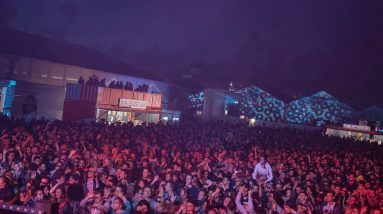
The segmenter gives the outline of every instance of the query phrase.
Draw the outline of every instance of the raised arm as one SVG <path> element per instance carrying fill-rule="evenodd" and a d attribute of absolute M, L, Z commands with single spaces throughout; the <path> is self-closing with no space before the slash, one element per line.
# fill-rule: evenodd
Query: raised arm
<path fill-rule="evenodd" d="M 235 200 L 235 203 L 239 212 L 242 214 L 247 214 L 245 209 L 243 205 L 241 203 L 240 198 L 241 200 L 242 187 L 240 187 Z"/>

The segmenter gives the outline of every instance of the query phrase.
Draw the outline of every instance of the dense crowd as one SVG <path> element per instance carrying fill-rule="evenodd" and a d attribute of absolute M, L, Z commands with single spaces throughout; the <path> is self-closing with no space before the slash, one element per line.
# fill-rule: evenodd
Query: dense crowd
<path fill-rule="evenodd" d="M 53 213 L 204 213 L 212 214 L 253 213 L 367 213 L 378 214 L 383 212 L 382 147 L 375 144 L 344 139 L 329 138 L 319 133 L 311 133 L 288 129 L 273 129 L 258 127 L 249 127 L 237 124 L 185 122 L 172 125 L 156 124 L 144 124 L 140 126 L 129 124 L 72 124 L 60 122 L 33 121 L 28 124 L 21 120 L 12 120 L 1 116 L 0 123 L 0 157 L 1 161 L 0 190 L 0 202 L 33 207 L 42 203 L 50 205 Z"/>

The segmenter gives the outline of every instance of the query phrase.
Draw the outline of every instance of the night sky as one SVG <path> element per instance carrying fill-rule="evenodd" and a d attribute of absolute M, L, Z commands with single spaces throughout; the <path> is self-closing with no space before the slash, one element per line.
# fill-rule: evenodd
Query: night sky
<path fill-rule="evenodd" d="M 337 1 L 312 1 L 308 0 L 274 1 L 178 0 L 141 0 L 137 1 L 119 0 L 0 0 L 0 24 L 5 24 L 12 28 L 71 43 L 84 45 L 104 52 L 149 71 L 163 75 L 165 79 L 176 79 L 192 68 L 197 79 L 204 85 L 212 87 L 222 87 L 232 81 L 239 86 L 254 84 L 286 100 L 325 90 L 358 109 L 375 104 L 383 106 L 383 1 L 355 1 L 351 0 Z"/>

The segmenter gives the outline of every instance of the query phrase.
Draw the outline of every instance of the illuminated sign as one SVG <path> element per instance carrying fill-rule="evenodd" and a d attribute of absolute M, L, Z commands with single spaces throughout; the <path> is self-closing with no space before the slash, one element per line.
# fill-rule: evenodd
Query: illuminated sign
<path fill-rule="evenodd" d="M 147 102 L 145 101 L 137 100 L 125 99 L 121 98 L 120 100 L 119 98 L 119 107 L 123 107 L 135 109 L 146 109 L 147 107 Z"/>
<path fill-rule="evenodd" d="M 370 131 L 371 130 L 370 126 L 359 125 L 351 124 L 343 124 L 343 128 L 351 129 L 356 130 L 366 131 Z"/>

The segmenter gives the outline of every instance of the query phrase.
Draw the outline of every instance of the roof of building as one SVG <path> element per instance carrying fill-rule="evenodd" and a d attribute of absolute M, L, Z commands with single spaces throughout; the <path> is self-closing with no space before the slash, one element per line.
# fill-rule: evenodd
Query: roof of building
<path fill-rule="evenodd" d="M 33 58 L 59 63 L 71 65 L 108 72 L 117 73 L 149 79 L 163 81 L 162 79 L 155 75 L 122 61 L 96 50 L 82 46 L 58 41 L 33 34 L 14 30 L 7 28 L 0 28 L 0 53 L 9 54 Z"/>

